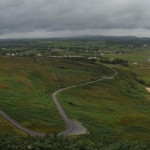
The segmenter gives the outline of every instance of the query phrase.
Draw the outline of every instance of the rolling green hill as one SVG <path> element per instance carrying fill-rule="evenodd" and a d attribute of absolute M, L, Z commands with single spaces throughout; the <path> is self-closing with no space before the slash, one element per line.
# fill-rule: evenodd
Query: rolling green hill
<path fill-rule="evenodd" d="M 58 60 L 54 60 L 42 58 L 21 58 L 13 57 L 15 58 L 5 57 L 1 57 L 0 60 L 0 108 L 10 115 L 13 118 L 26 127 L 34 130 L 46 133 L 56 133 L 61 131 L 65 129 L 65 126 L 60 116 L 59 115 L 55 105 L 50 95 L 57 89 L 71 85 L 77 84 L 88 81 L 100 78 L 104 75 L 111 73 L 111 70 L 103 66 L 95 65 L 82 62 L 74 62 Z"/>

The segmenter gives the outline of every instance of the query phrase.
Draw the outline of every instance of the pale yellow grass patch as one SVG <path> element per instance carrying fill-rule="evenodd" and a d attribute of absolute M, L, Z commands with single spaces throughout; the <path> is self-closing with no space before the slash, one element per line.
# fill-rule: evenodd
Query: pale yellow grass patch
<path fill-rule="evenodd" d="M 150 91 L 150 87 L 146 87 L 146 89 L 149 93 Z"/>

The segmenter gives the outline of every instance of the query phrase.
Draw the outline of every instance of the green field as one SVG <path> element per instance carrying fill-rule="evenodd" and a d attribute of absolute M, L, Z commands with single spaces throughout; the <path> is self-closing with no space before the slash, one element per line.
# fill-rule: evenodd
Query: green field
<path fill-rule="evenodd" d="M 106 57 L 111 58 L 115 58 L 113 59 L 117 58 L 122 59 L 128 61 L 129 65 L 129 67 L 117 66 L 117 67 L 127 70 L 129 70 L 137 74 L 139 79 L 141 79 L 146 82 L 145 83 L 148 87 L 150 84 L 150 70 L 149 72 L 150 66 L 149 68 L 150 64 L 150 50 L 148 49 L 144 49 L 146 50 L 138 50 L 130 51 L 129 53 L 121 54 L 115 54 L 111 53 L 105 56 Z M 136 64 L 133 63 L 138 63 Z"/>
<path fill-rule="evenodd" d="M 148 61 L 150 58 L 150 53 L 149 49 L 144 49 L 146 50 L 135 50 L 127 51 L 127 53 L 117 54 L 111 53 L 106 55 L 106 57 L 113 58 L 118 58 L 126 60 L 131 64 L 136 62 L 140 64 L 145 62 L 149 62 Z"/>

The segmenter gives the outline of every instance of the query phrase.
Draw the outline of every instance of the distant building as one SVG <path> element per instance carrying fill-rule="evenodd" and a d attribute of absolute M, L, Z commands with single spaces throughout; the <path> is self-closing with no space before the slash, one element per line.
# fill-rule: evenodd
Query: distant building
<path fill-rule="evenodd" d="M 1 50 L 6 50 L 6 48 L 1 48 Z"/>
<path fill-rule="evenodd" d="M 10 53 L 6 53 L 6 56 L 10 56 L 11 54 Z"/>
<path fill-rule="evenodd" d="M 37 54 L 38 58 L 39 57 L 43 56 L 41 54 Z"/>
<path fill-rule="evenodd" d="M 137 65 L 139 63 L 135 62 L 134 61 L 133 65 Z"/>
<path fill-rule="evenodd" d="M 97 59 L 97 57 L 89 57 L 88 60 L 92 60 Z"/>
<path fill-rule="evenodd" d="M 147 48 L 147 45 L 145 44 L 144 43 L 143 48 Z"/>
<path fill-rule="evenodd" d="M 15 53 L 12 53 L 11 56 L 15 56 Z"/>
<path fill-rule="evenodd" d="M 111 63 L 114 59 L 115 58 L 110 58 L 109 60 Z"/>

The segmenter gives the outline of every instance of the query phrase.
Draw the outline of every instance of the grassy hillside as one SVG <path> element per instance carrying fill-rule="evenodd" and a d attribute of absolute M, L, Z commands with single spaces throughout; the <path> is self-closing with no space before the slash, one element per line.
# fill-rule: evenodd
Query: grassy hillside
<path fill-rule="evenodd" d="M 0 42 L 1 48 L 0 55 L 0 108 L 17 121 L 24 126 L 33 130 L 45 133 L 55 133 L 44 137 L 30 137 L 25 133 L 17 129 L 2 117 L 0 117 L 0 149 L 17 150 L 15 149 L 23 150 L 30 149 L 34 150 L 49 149 L 64 149 L 100 150 L 150 150 L 150 94 L 145 88 L 150 86 L 150 43 L 146 39 L 142 41 L 137 40 L 133 40 L 129 39 L 119 40 L 112 39 L 99 41 L 100 40 L 88 40 L 50 41 L 49 39 L 37 40 L 21 40 Z M 116 68 L 118 75 L 112 80 L 107 80 L 64 91 L 58 95 L 58 99 L 70 118 L 80 121 L 89 131 L 89 135 L 63 137 L 55 136 L 55 134 L 65 129 L 65 126 L 51 97 L 52 93 L 60 88 L 95 80 L 104 76 L 108 76 L 112 75 L 112 67 Z M 63 56 L 66 55 L 84 56 L 86 57 L 76 58 L 69 57 L 64 59 L 54 58 L 56 56 Z M 111 60 L 120 59 L 126 63 L 126 65 L 119 62 L 115 63 Z M 97 58 L 89 61 L 89 57 Z M 7 54 L 16 56 L 12 57 L 6 56 Z M 35 57 L 37 56 L 44 56 L 42 57 Z M 106 59 L 108 61 L 101 61 Z M 53 58 L 49 56 L 54 56 Z"/>
<path fill-rule="evenodd" d="M 85 62 L 74 62 L 59 60 L 54 60 L 46 58 L 33 58 L 1 57 L 0 60 L 0 108 L 5 111 L 13 118 L 19 122 L 26 127 L 38 131 L 48 133 L 53 133 L 62 131 L 66 127 L 61 119 L 54 103 L 51 97 L 52 92 L 63 87 L 80 83 L 100 78 L 104 75 L 111 74 L 111 70 L 105 67 L 100 65 L 96 65 Z"/>
<path fill-rule="evenodd" d="M 82 136 L 74 139 L 56 139 L 56 147 L 58 146 L 61 150 L 61 145 L 58 144 L 60 140 L 62 145 L 67 142 L 66 147 L 70 147 L 69 143 L 72 142 L 82 148 L 87 144 L 86 148 L 97 149 L 101 148 L 108 149 L 124 149 L 132 149 L 136 147 L 140 148 L 146 146 L 140 143 L 149 143 L 150 135 L 150 94 L 145 90 L 145 86 L 141 80 L 148 77 L 150 73 L 146 68 L 147 64 L 143 63 L 135 66 L 131 65 L 127 67 L 120 66 L 116 66 L 118 73 L 114 80 L 106 80 L 99 82 L 65 91 L 59 94 L 58 97 L 64 109 L 70 117 L 79 121 L 88 129 L 90 135 Z M 60 88 L 93 80 L 98 79 L 104 76 L 108 76 L 112 75 L 112 70 L 105 66 L 93 64 L 84 60 L 85 61 L 75 61 L 34 57 L 0 57 L 0 108 L 8 113 L 13 118 L 28 128 L 38 131 L 48 133 L 57 133 L 66 128 L 51 97 L 52 93 Z M 26 135 L 26 134 L 18 130 L 5 120 L 0 117 L 0 134 L 9 133 L 16 133 L 22 135 Z M 35 147 L 41 147 L 41 141 L 46 142 L 49 148 L 49 140 L 55 140 L 55 138 L 49 137 L 42 139 L 25 139 L 26 143 L 20 137 L 20 145 L 22 144 L 28 146 L 32 142 Z M 11 138 L 9 142 L 13 145 L 11 137 L 14 137 L 17 141 L 18 137 L 8 135 L 2 135 L 0 139 L 4 145 L 8 141 L 4 141 L 5 137 L 8 139 Z M 136 141 L 137 145 L 133 143 Z M 147 85 L 149 84 L 144 80 Z"/>
<path fill-rule="evenodd" d="M 10 134 L 14 133 L 18 134 L 22 136 L 27 136 L 27 134 L 21 131 L 16 128 L 6 120 L 0 116 L 0 133 L 1 135 L 10 133 Z"/>
<path fill-rule="evenodd" d="M 132 141 L 136 141 L 140 142 L 145 141 L 149 141 L 150 137 L 150 126 L 149 128 L 150 120 L 150 96 L 146 91 L 144 86 L 137 82 L 137 79 L 135 75 L 129 71 L 125 71 L 121 69 L 118 69 L 118 76 L 113 80 L 99 82 L 95 84 L 85 86 L 78 88 L 71 89 L 60 94 L 59 93 L 59 98 L 61 101 L 62 106 L 63 106 L 71 118 L 77 119 L 83 123 L 85 127 L 87 127 L 90 133 L 89 136 L 98 141 L 100 139 L 105 137 L 114 139 L 119 140 Z"/>

